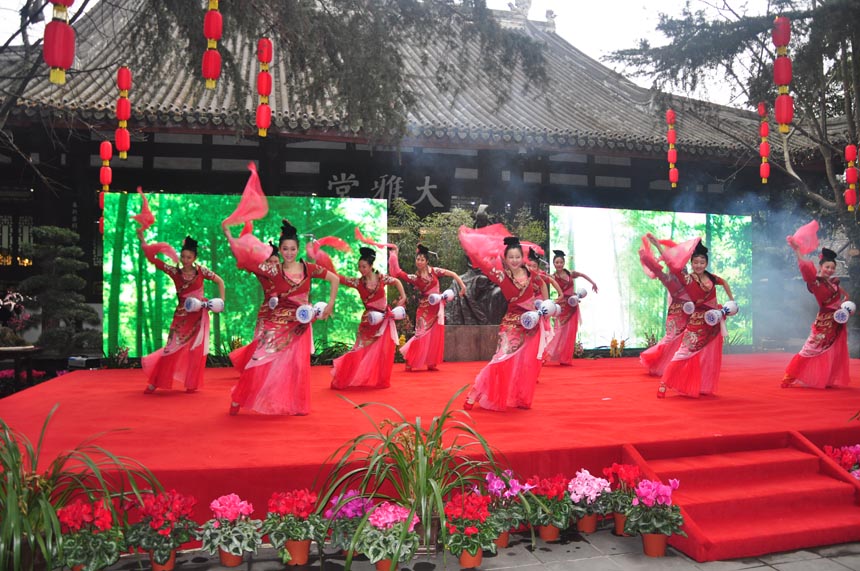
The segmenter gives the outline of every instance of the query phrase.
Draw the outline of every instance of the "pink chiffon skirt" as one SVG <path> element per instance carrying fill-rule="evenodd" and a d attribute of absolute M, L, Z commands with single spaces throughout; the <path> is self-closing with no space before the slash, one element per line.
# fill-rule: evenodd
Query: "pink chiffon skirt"
<path fill-rule="evenodd" d="M 664 373 L 662 382 L 668 387 L 676 390 L 681 394 L 692 397 L 716 393 L 721 367 L 723 340 L 722 334 L 717 334 L 700 351 L 690 354 L 683 345 L 669 363 Z"/>
<path fill-rule="evenodd" d="M 428 367 L 434 367 L 443 361 L 445 326 L 437 321 L 430 328 L 416 334 L 400 348 L 400 352 L 406 360 L 407 365 L 413 369 L 418 369 Z"/>
<path fill-rule="evenodd" d="M 232 400 L 245 409 L 268 415 L 307 415 L 310 411 L 310 357 L 313 341 L 311 327 L 293 330 L 297 332 L 286 347 L 275 353 L 267 353 L 263 344 L 259 344 L 242 373 L 239 382 L 232 390 Z"/>
<path fill-rule="evenodd" d="M 833 343 L 828 348 L 813 356 L 803 356 L 804 351 L 794 356 L 786 370 L 786 376 L 793 378 L 809 387 L 816 388 L 825 388 L 833 386 L 844 386 L 849 384 L 849 358 L 847 340 L 847 328 L 841 327 Z"/>
<path fill-rule="evenodd" d="M 506 354 L 496 353 L 491 361 L 479 372 L 469 397 L 483 408 L 496 411 L 504 411 L 508 407 L 531 408 L 537 380 L 542 364 L 538 357 L 541 335 L 534 330 L 530 334 L 526 334 L 521 345 L 515 352 Z"/>
<path fill-rule="evenodd" d="M 389 388 L 394 358 L 396 331 L 395 325 L 391 319 L 387 319 L 386 324 L 381 333 L 370 344 L 355 348 L 333 361 L 331 388 L 339 390 L 353 388 Z"/>

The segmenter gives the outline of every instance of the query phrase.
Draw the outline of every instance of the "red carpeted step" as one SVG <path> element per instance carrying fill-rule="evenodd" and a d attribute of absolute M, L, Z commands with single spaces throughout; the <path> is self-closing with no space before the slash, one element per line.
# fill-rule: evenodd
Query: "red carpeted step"
<path fill-rule="evenodd" d="M 774 505 L 791 507 L 800 512 L 810 507 L 826 505 L 833 506 L 854 505 L 855 489 L 852 485 L 822 474 L 786 474 L 778 478 L 751 479 L 741 485 L 716 481 L 710 486 L 685 487 L 683 483 L 679 489 L 673 493 L 673 501 L 683 507 L 692 518 L 701 526 L 701 518 L 737 519 L 746 517 L 749 513 L 768 513 Z"/>
<path fill-rule="evenodd" d="M 664 482 L 671 478 L 678 478 L 684 490 L 699 485 L 710 485 L 714 482 L 729 483 L 743 483 L 752 478 L 764 478 L 779 477 L 785 474 L 817 473 L 819 469 L 819 457 L 794 448 L 787 447 L 773 449 L 744 451 L 661 459 L 648 461 L 649 466 L 656 471 Z"/>
<path fill-rule="evenodd" d="M 817 546 L 860 541 L 860 508 L 852 503 L 837 505 L 829 503 L 818 505 L 812 502 L 802 510 L 787 505 L 773 504 L 766 510 L 750 510 L 745 516 L 728 518 L 718 516 L 694 518 L 705 535 L 694 544 L 683 545 L 687 540 L 673 537 L 672 544 L 700 561 L 733 559 Z M 806 494 L 807 490 L 800 490 L 798 494 Z"/>

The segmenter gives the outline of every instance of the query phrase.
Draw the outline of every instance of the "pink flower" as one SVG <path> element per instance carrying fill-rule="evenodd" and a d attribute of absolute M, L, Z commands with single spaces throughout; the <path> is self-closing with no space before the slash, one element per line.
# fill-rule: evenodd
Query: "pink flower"
<path fill-rule="evenodd" d="M 253 511 L 253 506 L 247 502 L 242 500 L 235 494 L 229 494 L 220 497 L 212 501 L 209 506 L 216 518 L 220 519 L 224 519 L 232 522 L 243 516 L 250 516 Z"/>
<path fill-rule="evenodd" d="M 375 527 L 379 529 L 391 529 L 396 525 L 400 523 L 406 522 L 411 512 L 409 509 L 389 502 L 383 502 L 377 506 L 368 517 L 368 522 Z M 408 531 L 413 531 L 415 526 L 420 519 L 414 514 Z"/>
<path fill-rule="evenodd" d="M 569 482 L 568 486 L 568 490 L 571 496 L 571 500 L 575 503 L 593 504 L 605 492 L 610 492 L 610 486 L 608 480 L 592 476 L 588 470 L 583 469 L 577 472 L 576 477 Z"/>

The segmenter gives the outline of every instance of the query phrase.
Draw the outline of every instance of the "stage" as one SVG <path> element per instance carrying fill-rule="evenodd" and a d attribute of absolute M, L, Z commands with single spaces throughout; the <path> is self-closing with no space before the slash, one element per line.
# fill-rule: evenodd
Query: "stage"
<path fill-rule="evenodd" d="M 687 515 L 689 539 L 673 537 L 672 544 L 699 560 L 723 559 L 860 539 L 859 485 L 816 450 L 815 446 L 860 443 L 860 424 L 849 420 L 860 408 L 860 360 L 851 361 L 852 387 L 823 390 L 779 388 L 788 353 L 725 355 L 717 396 L 694 399 L 671 394 L 660 401 L 656 397 L 657 380 L 646 375 L 636 358 L 574 360 L 574 367 L 543 367 L 531 410 L 512 409 L 505 413 L 474 410 L 469 413 L 475 427 L 520 476 L 573 474 L 582 467 L 597 473 L 612 462 L 639 463 L 646 475 L 682 481 L 675 498 Z M 346 440 L 372 429 L 370 421 L 347 401 L 388 403 L 408 418 L 436 416 L 459 388 L 470 383 L 484 363 L 444 363 L 438 372 L 405 372 L 403 364 L 396 365 L 390 389 L 336 392 L 329 389 L 329 367 L 312 367 L 312 414 L 302 417 L 269 417 L 243 412 L 234 417 L 228 416 L 229 392 L 238 375 L 231 369 L 207 369 L 203 390 L 190 395 L 180 390 L 143 395 L 145 381 L 141 369 L 77 371 L 0 400 L 0 417 L 35 441 L 52 405 L 60 404 L 46 436 L 44 459 L 103 431 L 97 442 L 114 453 L 137 459 L 154 472 L 166 486 L 198 497 L 198 521 L 207 520 L 209 500 L 233 491 L 256 505 L 255 515 L 262 518 L 270 492 L 312 486 L 321 466 Z M 829 521 L 827 530 L 815 529 L 807 540 L 799 536 L 823 518 Z M 378 422 L 391 413 L 384 406 L 367 409 Z"/>

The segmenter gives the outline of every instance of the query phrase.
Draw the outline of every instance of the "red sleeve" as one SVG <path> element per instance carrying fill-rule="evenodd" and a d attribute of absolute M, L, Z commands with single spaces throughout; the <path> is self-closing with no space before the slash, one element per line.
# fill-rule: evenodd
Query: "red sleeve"
<path fill-rule="evenodd" d="M 325 267 L 312 263 L 305 262 L 308 274 L 312 278 L 324 279 L 328 270 Z"/>
<path fill-rule="evenodd" d="M 346 277 L 339 274 L 336 274 L 339 280 L 340 285 L 357 289 L 359 284 L 359 278 L 354 278 Z"/>
<path fill-rule="evenodd" d="M 815 281 L 817 276 L 817 271 L 813 262 L 806 260 L 798 260 L 798 266 L 800 270 L 803 280 L 807 283 L 811 283 Z"/>

